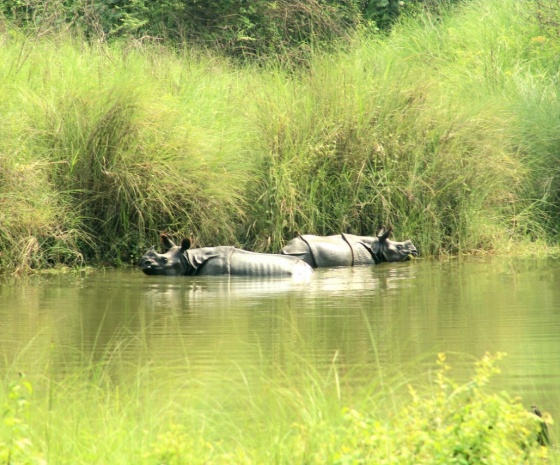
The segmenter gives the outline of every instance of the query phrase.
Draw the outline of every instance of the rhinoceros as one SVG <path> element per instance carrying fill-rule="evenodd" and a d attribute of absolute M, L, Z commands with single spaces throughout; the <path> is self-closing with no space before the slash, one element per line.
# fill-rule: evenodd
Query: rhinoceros
<path fill-rule="evenodd" d="M 230 246 L 224 246 L 197 248 L 191 249 L 191 240 L 183 239 L 180 246 L 176 245 L 166 234 L 162 234 L 161 239 L 166 249 L 166 253 L 160 254 L 155 251 L 155 247 L 150 248 L 140 259 L 139 266 L 146 275 L 189 276 L 197 275 L 204 276 L 224 275 L 266 277 L 283 277 L 306 278 L 311 276 L 313 272 L 311 266 L 296 257 L 251 252 Z"/>
<path fill-rule="evenodd" d="M 281 250 L 280 254 L 297 257 L 301 259 L 314 268 L 321 267 L 336 267 L 351 266 L 372 265 L 384 262 L 396 262 L 405 260 L 418 254 L 417 250 L 410 240 L 398 242 L 387 239 L 392 232 L 392 228 L 381 227 L 376 237 L 360 236 L 349 234 L 344 234 L 328 236 L 300 235 L 293 239 Z"/>

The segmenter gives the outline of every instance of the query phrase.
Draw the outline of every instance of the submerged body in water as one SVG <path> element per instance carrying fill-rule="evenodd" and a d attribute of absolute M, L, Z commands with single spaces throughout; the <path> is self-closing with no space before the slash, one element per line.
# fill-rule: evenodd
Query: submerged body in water
<path fill-rule="evenodd" d="M 410 240 L 400 242 L 388 240 L 393 229 L 382 227 L 375 237 L 361 236 L 346 234 L 327 236 L 301 235 L 293 239 L 281 250 L 281 254 L 298 257 L 314 268 L 327 267 L 357 266 L 374 265 L 383 262 L 398 262 L 406 260 L 411 256 L 418 255 L 417 249 Z"/>
<path fill-rule="evenodd" d="M 162 235 L 162 241 L 167 250 L 164 254 L 157 253 L 154 247 L 148 250 L 140 260 L 139 265 L 144 273 L 150 275 L 183 276 L 216 276 L 220 275 L 270 277 L 290 277 L 298 279 L 308 279 L 313 273 L 313 269 L 308 264 L 296 257 L 276 254 L 266 254 L 247 251 L 230 246 L 225 246 L 198 248 L 190 249 L 190 239 L 184 239 L 179 247 L 166 235 Z"/>

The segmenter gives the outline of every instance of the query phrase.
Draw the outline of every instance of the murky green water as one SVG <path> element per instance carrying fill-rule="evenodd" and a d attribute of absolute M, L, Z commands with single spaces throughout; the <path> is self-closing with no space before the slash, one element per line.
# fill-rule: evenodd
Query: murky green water
<path fill-rule="evenodd" d="M 190 379 L 205 379 L 226 375 L 243 377 L 252 370 L 263 372 L 279 370 L 297 384 L 298 366 L 304 363 L 320 373 L 335 365 L 346 383 L 361 385 L 382 367 L 392 367 L 414 376 L 434 361 L 436 352 L 445 351 L 460 376 L 486 351 L 505 351 L 509 356 L 501 363 L 502 373 L 498 382 L 514 395 L 521 395 L 527 405 L 536 403 L 560 421 L 560 260 L 494 258 L 479 260 L 442 262 L 419 260 L 398 264 L 384 264 L 369 268 L 319 270 L 310 283 L 296 283 L 285 280 L 254 280 L 243 278 L 187 278 L 147 277 L 137 270 L 95 272 L 69 276 L 35 277 L 0 284 L 0 369 L 44 373 L 45 363 L 55 379 L 93 363 L 110 363 L 116 380 L 142 365 L 188 373 Z"/>

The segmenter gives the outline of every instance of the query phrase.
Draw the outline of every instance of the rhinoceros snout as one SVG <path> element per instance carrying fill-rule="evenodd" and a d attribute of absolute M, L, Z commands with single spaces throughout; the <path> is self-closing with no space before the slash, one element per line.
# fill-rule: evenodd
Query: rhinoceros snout
<path fill-rule="evenodd" d="M 155 261 L 149 258 L 144 258 L 144 257 L 140 259 L 139 263 L 139 267 L 143 270 L 148 270 L 152 268 L 155 264 Z"/>

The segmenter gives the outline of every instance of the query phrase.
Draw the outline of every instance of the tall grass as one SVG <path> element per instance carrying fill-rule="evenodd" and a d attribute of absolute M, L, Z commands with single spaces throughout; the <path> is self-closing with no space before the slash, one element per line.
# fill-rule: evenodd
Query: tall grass
<path fill-rule="evenodd" d="M 556 456 L 536 443 L 541 421 L 525 410 L 518 399 L 512 399 L 505 393 L 496 394 L 488 385 L 490 377 L 497 371 L 494 357 L 486 356 L 477 363 L 471 380 L 463 384 L 453 381 L 443 355 L 425 378 L 402 383 L 402 375 L 386 379 L 390 389 L 383 389 L 374 376 L 367 389 L 368 396 L 348 384 L 344 374 L 337 371 L 336 361 L 325 374 L 314 369 L 300 355 L 300 377 L 286 377 L 278 366 L 263 371 L 246 369 L 236 375 L 201 376 L 186 369 L 184 365 L 162 367 L 150 363 L 131 367 L 119 358 L 123 347 L 112 352 L 105 360 L 68 371 L 61 377 L 50 370 L 56 350 L 51 350 L 41 362 L 44 367 L 28 378 L 17 373 L 14 365 L 0 384 L 0 401 L 4 420 L 0 425 L 0 458 L 7 463 L 68 463 L 203 464 L 307 463 L 311 464 L 384 463 L 448 464 L 453 461 L 538 464 L 547 456 L 552 464 Z"/>
<path fill-rule="evenodd" d="M 32 268 L 38 268 L 59 263 L 77 264 L 82 265 L 84 261 L 78 243 L 88 239 L 80 229 L 80 224 L 72 213 L 71 207 L 49 182 L 49 173 L 52 169 L 52 162 L 36 160 L 29 161 L 13 159 L 0 155 L 0 185 L 2 189 L 0 196 L 0 268 L 7 268 L 16 271 L 26 271 Z"/>
<path fill-rule="evenodd" d="M 228 125 L 233 115 L 224 116 L 224 110 L 232 112 L 235 105 L 226 98 L 231 89 L 237 86 L 236 73 L 226 62 L 211 58 L 177 57 L 169 50 L 94 46 L 63 36 L 35 43 L 24 63 L 15 64 L 28 46 L 24 39 L 4 43 L 5 54 L 3 117 L 22 125 L 3 125 L 2 155 L 7 165 L 29 159 L 30 166 L 42 166 L 45 178 L 32 187 L 41 197 L 49 190 L 57 192 L 56 199 L 65 205 L 79 232 L 79 243 L 66 243 L 67 249 L 91 259 L 127 260 L 134 256 L 163 230 L 188 232 L 201 241 L 235 242 L 236 228 L 244 214 L 243 186 L 246 167 L 241 163 L 243 136 L 240 129 Z M 200 80 L 206 73 L 220 76 L 221 82 Z M 238 140 L 224 142 L 237 129 Z M 3 223 L 1 228 L 9 231 L 9 224 Z M 6 257 L 6 267 L 14 261 Z M 10 248 L 16 249 L 18 244 L 10 243 Z M 6 197 L 12 191 L 6 186 Z"/>
<path fill-rule="evenodd" d="M 541 137 L 544 127 L 531 137 L 519 130 L 543 113 L 536 100 L 550 92 L 547 82 L 528 103 L 523 84 L 532 78 L 545 63 L 534 54 L 532 38 L 539 33 L 538 26 L 530 21 L 526 3 L 504 1 L 470 3 L 466 7 L 443 16 L 404 20 L 386 40 L 358 39 L 350 51 L 316 57 L 307 74 L 292 81 L 279 93 L 266 93 L 257 119 L 262 121 L 263 152 L 269 154 L 264 163 L 264 191 L 261 216 L 274 229 L 273 243 L 280 243 L 292 230 L 326 234 L 344 230 L 371 232 L 381 223 L 393 223 L 400 234 L 415 238 L 425 254 L 453 253 L 483 249 L 507 249 L 512 242 L 518 245 L 527 237 L 550 239 L 556 232 L 558 215 L 550 205 L 550 185 L 546 180 L 556 179 L 555 154 L 551 147 L 527 153 L 526 138 Z M 519 105 L 527 108 L 521 116 Z"/>
<path fill-rule="evenodd" d="M 193 236 L 198 246 L 228 243 L 274 252 L 297 232 L 326 234 L 344 231 L 370 235 L 381 224 L 392 224 L 399 237 L 414 239 L 424 255 L 493 250 L 510 251 L 533 242 L 556 242 L 560 217 L 556 125 L 557 40 L 542 33 L 528 3 L 508 0 L 476 1 L 434 17 L 426 13 L 414 19 L 404 18 L 388 37 L 357 36 L 352 45 L 327 52 L 312 51 L 307 65 L 298 70 L 284 68 L 282 58 L 259 66 L 234 64 L 209 52 L 178 50 L 153 42 L 99 43 L 66 33 L 29 37 L 8 26 L 0 41 L 3 60 L 0 70 L 0 150 L 2 221 L 0 225 L 0 263 L 5 270 L 100 261 L 131 262 L 163 231 Z"/>

